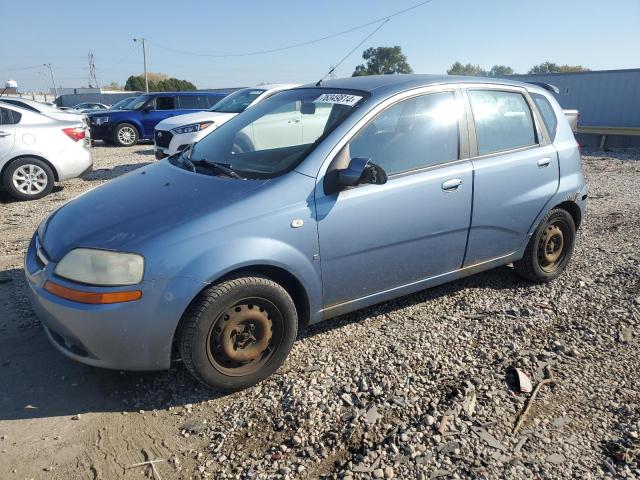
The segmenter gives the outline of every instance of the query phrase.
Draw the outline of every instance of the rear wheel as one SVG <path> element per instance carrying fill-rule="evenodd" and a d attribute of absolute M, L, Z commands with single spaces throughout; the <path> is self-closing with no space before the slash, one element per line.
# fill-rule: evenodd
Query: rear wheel
<path fill-rule="evenodd" d="M 548 282 L 559 276 L 565 269 L 571 257 L 574 248 L 576 233 L 575 224 L 572 217 L 567 211 L 560 209 L 553 209 L 545 216 L 529 241 L 522 259 L 514 263 L 514 269 L 522 277 L 535 282 Z"/>
<path fill-rule="evenodd" d="M 200 381 L 209 386 L 225 390 L 238 390 L 254 385 L 271 375 L 284 361 L 292 346 L 297 334 L 297 314 L 293 300 L 282 286 L 263 276 L 251 275 L 226 280 L 205 290 L 185 314 L 179 332 L 179 349 L 186 368 Z"/>
<path fill-rule="evenodd" d="M 127 123 L 122 123 L 116 127 L 114 135 L 114 141 L 117 145 L 122 146 L 132 146 L 137 144 L 139 137 L 138 131 L 134 125 Z"/>
<path fill-rule="evenodd" d="M 11 196 L 19 200 L 33 200 L 41 198 L 50 193 L 53 189 L 55 180 L 53 172 L 49 165 L 40 159 L 31 157 L 24 157 L 13 161 L 6 167 L 2 179 L 4 187 Z"/>

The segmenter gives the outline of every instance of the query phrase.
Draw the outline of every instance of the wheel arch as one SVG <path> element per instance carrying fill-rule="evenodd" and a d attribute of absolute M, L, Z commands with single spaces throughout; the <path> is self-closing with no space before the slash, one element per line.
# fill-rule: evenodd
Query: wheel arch
<path fill-rule="evenodd" d="M 54 175 L 54 181 L 57 182 L 59 181 L 59 174 L 57 170 L 53 164 L 48 160 L 40 155 L 34 154 L 22 154 L 12 158 L 4 164 L 0 171 L 0 178 L 3 178 L 5 172 L 9 165 L 13 162 L 20 159 L 25 158 L 34 158 L 42 161 L 50 167 Z"/>
<path fill-rule="evenodd" d="M 292 298 L 298 314 L 298 322 L 299 330 L 309 325 L 311 316 L 311 311 L 309 295 L 301 281 L 293 274 L 284 268 L 277 266 L 265 264 L 255 264 L 242 266 L 225 273 L 204 285 L 188 304 L 175 328 L 173 336 L 172 359 L 176 358 L 177 352 L 176 346 L 179 333 L 186 314 L 192 305 L 199 300 L 205 290 L 215 284 L 230 278 L 245 275 L 257 274 L 262 275 L 272 280 L 282 286 Z"/>
<path fill-rule="evenodd" d="M 577 231 L 582 221 L 582 212 L 579 206 L 573 201 L 567 200 L 556 205 L 551 209 L 562 209 L 566 211 L 570 214 L 573 219 Z"/>

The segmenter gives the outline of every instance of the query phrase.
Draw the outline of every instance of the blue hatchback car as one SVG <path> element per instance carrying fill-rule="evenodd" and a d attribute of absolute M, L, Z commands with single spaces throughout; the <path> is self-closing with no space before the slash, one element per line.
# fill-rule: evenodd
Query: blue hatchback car
<path fill-rule="evenodd" d="M 161 121 L 170 117 L 209 109 L 229 93 L 217 92 L 193 91 L 195 92 L 165 92 L 144 94 L 136 97 L 127 105 L 126 109 L 106 110 L 87 114 L 91 131 L 91 140 L 102 140 L 108 143 L 123 146 L 133 146 L 140 140 L 153 140 L 155 126 Z"/>
<path fill-rule="evenodd" d="M 203 383 L 222 389 L 241 389 L 264 379 L 282 364 L 302 326 L 512 262 L 516 272 L 532 282 L 549 282 L 567 267 L 585 210 L 586 192 L 578 146 L 560 107 L 549 92 L 538 86 L 497 79 L 418 75 L 389 75 L 332 80 L 281 92 L 230 120 L 189 149 L 116 179 L 64 205 L 41 223 L 31 242 L 24 262 L 30 297 L 52 343 L 65 355 L 93 366 L 141 370 L 166 369 L 176 357 Z"/>

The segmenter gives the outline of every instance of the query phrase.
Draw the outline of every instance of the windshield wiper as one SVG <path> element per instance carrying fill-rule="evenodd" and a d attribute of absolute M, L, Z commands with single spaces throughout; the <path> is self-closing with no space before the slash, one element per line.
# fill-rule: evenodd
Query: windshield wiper
<path fill-rule="evenodd" d="M 232 178 L 244 180 L 244 178 L 231 168 L 231 165 L 218 162 L 210 161 L 206 159 L 199 159 L 201 160 L 191 161 L 192 165 L 201 165 L 210 166 L 217 169 Z"/>
<path fill-rule="evenodd" d="M 193 150 L 193 146 L 196 144 L 191 144 L 188 148 L 183 150 L 179 157 L 181 161 L 187 165 L 196 174 L 196 166 L 201 166 L 208 167 L 212 169 L 216 169 L 220 171 L 224 174 L 232 178 L 244 180 L 245 178 L 240 175 L 230 167 L 232 165 L 219 162 L 210 161 L 206 159 L 192 160 Z M 184 154 L 188 153 L 188 155 Z"/>

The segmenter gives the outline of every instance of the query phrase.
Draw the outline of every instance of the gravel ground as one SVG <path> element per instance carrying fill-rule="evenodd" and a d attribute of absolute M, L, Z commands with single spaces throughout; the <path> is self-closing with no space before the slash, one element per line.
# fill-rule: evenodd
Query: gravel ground
<path fill-rule="evenodd" d="M 590 190 L 589 213 L 581 229 L 572 262 L 567 272 L 551 285 L 531 285 L 517 278 L 507 266 L 326 322 L 303 331 L 285 365 L 266 382 L 242 392 L 224 396 L 198 386 L 179 364 L 167 372 L 145 373 L 105 371 L 76 364 L 53 351 L 23 294 L 21 260 L 32 232 L 48 212 L 84 191 L 153 160 L 149 145 L 126 149 L 95 147 L 95 171 L 80 179 L 66 182 L 45 200 L 18 204 L 0 196 L 0 479 L 153 478 L 151 466 L 131 466 L 151 459 L 162 478 L 469 478 L 640 478 L 640 358 L 640 152 L 585 152 L 585 171 Z M 532 394 L 519 392 L 513 368 L 522 370 L 535 386 L 550 373 L 556 383 L 542 385 L 519 432 L 513 427 Z"/>

